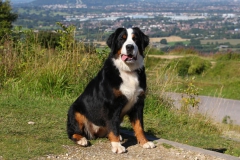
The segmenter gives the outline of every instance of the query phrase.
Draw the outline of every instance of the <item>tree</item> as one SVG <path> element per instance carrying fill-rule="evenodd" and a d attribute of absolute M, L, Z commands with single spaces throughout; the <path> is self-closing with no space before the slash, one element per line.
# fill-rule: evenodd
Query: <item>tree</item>
<path fill-rule="evenodd" d="M 10 4 L 10 2 L 11 1 L 7 0 L 3 2 L 3 0 L 0 0 L 0 40 L 2 40 L 4 36 L 10 34 L 11 32 L 12 27 L 12 23 L 17 19 L 18 15 L 14 13 L 12 13 L 12 8 Z"/>
<path fill-rule="evenodd" d="M 168 44 L 166 39 L 161 39 L 160 42 L 162 44 Z"/>
<path fill-rule="evenodd" d="M 191 39 L 190 41 L 190 45 L 194 46 L 197 45 L 201 45 L 201 41 L 198 39 Z"/>

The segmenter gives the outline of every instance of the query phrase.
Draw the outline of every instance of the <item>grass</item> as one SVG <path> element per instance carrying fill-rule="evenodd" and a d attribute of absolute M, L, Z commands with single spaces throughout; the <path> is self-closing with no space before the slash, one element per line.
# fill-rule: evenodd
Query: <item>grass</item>
<path fill-rule="evenodd" d="M 204 95 L 215 96 L 217 92 L 217 96 L 225 98 L 234 99 L 240 99 L 240 91 L 236 88 L 240 88 L 240 74 L 239 76 L 240 70 L 240 61 L 228 60 L 226 61 L 216 61 L 216 65 L 206 71 L 203 75 L 196 76 L 196 85 L 202 89 L 200 93 L 200 94 Z"/>
<path fill-rule="evenodd" d="M 65 152 L 62 145 L 74 145 L 67 137 L 66 128 L 67 110 L 76 97 L 81 93 L 91 78 L 97 73 L 108 53 L 108 49 L 98 49 L 98 54 L 87 46 L 81 43 L 65 46 L 68 49 L 61 48 L 51 49 L 41 48 L 35 38 L 30 36 L 25 38 L 33 38 L 15 43 L 8 41 L 0 48 L 0 124 L 1 127 L 0 134 L 1 139 L 0 146 L 1 146 L 0 155 L 5 159 L 34 159 L 51 154 L 61 154 Z M 144 111 L 145 129 L 149 134 L 153 134 L 159 137 L 204 148 L 209 148 L 213 149 L 226 148 L 225 153 L 240 157 L 240 143 L 222 138 L 222 128 L 200 115 L 191 115 L 187 113 L 178 111 L 171 107 L 171 101 L 164 97 L 164 91 L 175 91 L 174 84 L 180 80 L 176 73 L 176 66 L 168 66 L 169 60 L 165 60 L 146 57 L 145 61 L 148 78 L 148 94 Z M 233 128 L 231 126 L 225 125 L 227 131 Z M 131 129 L 129 122 L 125 122 L 126 127 Z M 64 33 L 61 38 L 67 38 Z M 28 122 L 34 122 L 34 124 L 28 124 Z M 182 79 L 183 84 L 185 79 Z M 221 68 L 222 71 L 226 72 Z M 95 141 L 90 142 L 95 143 Z"/>
<path fill-rule="evenodd" d="M 66 115 L 68 107 L 70 102 L 69 99 L 63 97 L 60 99 L 43 96 L 31 96 L 31 94 L 26 94 L 28 93 L 17 95 L 16 94 L 1 92 L 0 111 L 0 122 L 1 128 L 0 135 L 2 140 L 0 141 L 1 146 L 0 155 L 5 159 L 26 159 L 53 154 L 63 153 L 64 151 L 61 145 L 71 145 L 70 141 L 66 137 Z M 31 121 L 35 123 L 32 125 L 27 123 Z"/>
<path fill-rule="evenodd" d="M 240 92 L 238 89 L 240 86 L 240 63 L 238 56 L 231 56 L 236 59 L 228 59 L 231 57 L 224 54 L 222 55 L 217 55 L 214 57 L 203 57 L 195 55 L 196 56 L 187 56 L 183 58 L 170 60 L 164 59 L 147 57 L 148 61 L 146 65 L 150 67 L 151 74 L 158 74 L 170 66 L 172 74 L 175 73 L 176 76 L 167 91 L 181 92 L 185 88 L 186 84 L 186 79 L 190 79 L 191 77 L 195 77 L 195 81 L 194 83 L 197 87 L 201 89 L 200 91 L 200 95 L 219 97 L 240 100 Z M 197 72 L 199 67 L 204 70 L 200 73 Z M 186 63 L 191 61 L 191 65 L 189 67 Z M 183 76 L 177 76 L 178 74 Z M 157 66 L 155 67 L 151 67 L 152 66 Z M 182 69 L 178 67 L 184 68 Z"/>
<path fill-rule="evenodd" d="M 62 145 L 72 145 L 73 143 L 67 138 L 66 129 L 66 125 L 67 111 L 71 103 L 74 101 L 88 81 L 92 74 L 96 74 L 91 70 L 97 70 L 90 67 L 87 63 L 95 62 L 93 67 L 98 67 L 96 59 L 100 60 L 99 56 L 84 56 L 75 54 L 75 56 L 69 57 L 65 53 L 65 56 L 51 54 L 51 57 L 46 52 L 44 58 L 40 58 L 39 61 L 32 64 L 28 64 L 27 70 L 23 70 L 18 78 L 11 78 L 5 79 L 4 88 L 1 89 L 0 96 L 0 124 L 2 128 L 0 132 L 2 139 L 0 143 L 2 147 L 0 151 L 0 155 L 4 157 L 4 159 L 29 159 L 52 154 L 59 154 L 64 152 Z M 33 125 L 27 123 L 29 122 L 34 122 Z M 84 77 L 85 78 L 76 78 L 79 76 Z M 84 60 L 88 58 L 88 62 Z M 35 68 L 30 66 L 35 65 Z"/>

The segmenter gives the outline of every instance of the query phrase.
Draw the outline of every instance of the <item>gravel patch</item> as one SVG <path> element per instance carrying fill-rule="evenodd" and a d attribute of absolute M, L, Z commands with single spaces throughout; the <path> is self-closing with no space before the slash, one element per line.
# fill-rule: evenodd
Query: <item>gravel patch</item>
<path fill-rule="evenodd" d="M 128 138 L 124 137 L 124 142 L 123 140 L 122 145 L 126 147 L 127 151 L 126 153 L 120 154 L 116 154 L 112 153 L 111 148 L 110 142 L 106 141 L 107 140 L 102 141 L 101 139 L 97 140 L 96 141 L 95 143 L 88 147 L 82 147 L 77 145 L 71 146 L 62 146 L 67 150 L 67 154 L 57 155 L 48 155 L 38 159 L 42 160 L 43 159 L 51 159 L 55 160 L 56 159 L 63 160 L 67 159 L 68 160 L 89 160 L 93 159 L 96 160 L 110 160 L 114 159 L 129 160 L 223 160 L 225 159 L 214 156 L 201 153 L 181 148 L 171 146 L 163 147 L 167 145 L 158 142 L 156 144 L 156 148 L 152 149 L 144 149 L 139 145 L 137 143 L 135 138 L 129 136 Z"/>

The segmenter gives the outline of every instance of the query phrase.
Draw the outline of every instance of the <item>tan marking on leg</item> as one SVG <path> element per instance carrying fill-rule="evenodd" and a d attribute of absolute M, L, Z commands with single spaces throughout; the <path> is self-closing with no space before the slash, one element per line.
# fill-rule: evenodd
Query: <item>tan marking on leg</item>
<path fill-rule="evenodd" d="M 96 134 L 94 134 L 98 137 L 103 138 L 107 136 L 107 128 L 105 127 L 100 127 Z"/>
<path fill-rule="evenodd" d="M 119 97 L 123 95 L 121 91 L 114 88 L 113 87 L 113 92 L 115 97 Z"/>
<path fill-rule="evenodd" d="M 139 144 L 142 145 L 144 145 L 147 141 L 148 143 L 148 141 L 145 136 L 144 133 L 143 128 L 141 126 L 140 120 L 136 120 L 135 122 L 132 122 L 132 125 L 135 132 L 135 135 Z"/>
<path fill-rule="evenodd" d="M 86 120 L 85 116 L 81 114 L 78 112 L 75 113 L 75 118 L 79 125 L 80 130 L 83 130 L 84 124 Z"/>
<path fill-rule="evenodd" d="M 120 142 L 120 137 L 115 135 L 113 132 L 110 132 L 108 135 L 108 137 L 111 143 L 112 142 Z"/>
<path fill-rule="evenodd" d="M 86 135 L 87 133 L 89 137 L 87 138 L 93 139 L 96 137 L 92 136 L 97 132 L 98 128 L 98 126 L 94 125 L 92 122 L 88 121 L 88 120 L 85 116 L 78 112 L 75 113 L 75 118 L 79 125 L 80 130 L 83 132 L 85 132 Z"/>
<path fill-rule="evenodd" d="M 78 134 L 73 134 L 72 138 L 76 141 L 78 141 L 82 139 L 84 137 Z"/>

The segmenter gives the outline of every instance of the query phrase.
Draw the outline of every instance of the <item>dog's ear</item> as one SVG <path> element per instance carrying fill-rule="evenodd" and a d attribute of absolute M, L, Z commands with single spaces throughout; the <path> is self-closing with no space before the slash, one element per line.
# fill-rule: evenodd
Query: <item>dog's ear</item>
<path fill-rule="evenodd" d="M 143 33 L 142 37 L 143 35 L 143 48 L 145 49 L 149 44 L 149 37 Z"/>
<path fill-rule="evenodd" d="M 106 42 L 109 48 L 111 48 L 113 42 L 114 36 L 115 38 L 115 33 L 112 33 L 108 38 Z"/>
<path fill-rule="evenodd" d="M 116 42 L 116 40 L 121 32 L 125 29 L 123 28 L 117 28 L 119 29 L 115 29 L 117 30 L 109 36 L 109 39 L 108 37 L 106 44 L 107 42 L 108 47 L 112 49 L 113 45 L 114 46 Z"/>
<path fill-rule="evenodd" d="M 133 29 L 137 31 L 139 33 L 142 40 L 141 44 L 142 42 L 142 49 L 144 50 L 149 44 L 149 37 L 142 32 L 138 27 L 134 27 Z"/>

